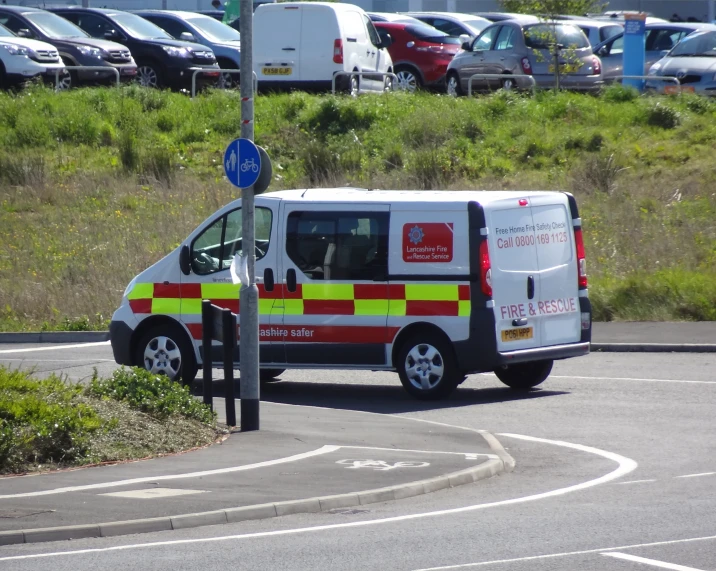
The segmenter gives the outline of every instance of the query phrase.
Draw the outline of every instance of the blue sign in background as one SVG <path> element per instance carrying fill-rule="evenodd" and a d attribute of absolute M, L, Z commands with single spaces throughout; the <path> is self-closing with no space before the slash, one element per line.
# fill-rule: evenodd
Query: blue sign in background
<path fill-rule="evenodd" d="M 623 47 L 623 75 L 628 76 L 645 76 L 645 19 L 641 18 L 625 19 L 625 29 L 623 38 L 624 42 Z M 624 79 L 622 84 L 632 86 L 642 91 L 644 86 L 644 81 L 639 79 Z"/>
<path fill-rule="evenodd" d="M 250 139 L 240 138 L 232 141 L 227 147 L 224 156 L 224 171 L 229 181 L 235 186 L 243 189 L 252 186 L 258 179 L 261 169 L 261 160 L 258 148 Z"/>

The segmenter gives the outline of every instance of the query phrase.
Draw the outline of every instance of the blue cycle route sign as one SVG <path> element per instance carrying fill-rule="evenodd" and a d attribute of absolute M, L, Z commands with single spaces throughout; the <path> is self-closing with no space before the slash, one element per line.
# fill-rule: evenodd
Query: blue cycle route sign
<path fill-rule="evenodd" d="M 261 160 L 258 148 L 251 140 L 243 138 L 239 138 L 232 141 L 227 147 L 224 156 L 224 167 L 225 173 L 229 181 L 235 186 L 242 189 L 252 186 L 258 179 L 261 169 Z"/>

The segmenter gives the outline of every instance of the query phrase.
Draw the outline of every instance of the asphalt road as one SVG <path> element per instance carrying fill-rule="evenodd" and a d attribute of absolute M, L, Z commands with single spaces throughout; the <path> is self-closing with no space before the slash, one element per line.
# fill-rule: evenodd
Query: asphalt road
<path fill-rule="evenodd" d="M 493 375 L 472 375 L 448 401 L 424 404 L 407 398 L 394 375 L 383 373 L 296 371 L 285 374 L 282 382 L 266 387 L 261 398 L 276 402 L 393 414 L 493 432 L 517 462 L 515 471 L 473 484 L 413 498 L 331 513 L 293 515 L 274 519 L 134 536 L 0 547 L 0 570 L 168 569 L 415 570 L 438 569 L 633 571 L 653 569 L 716 570 L 716 435 L 716 389 L 716 354 L 633 354 L 604 353 L 558 363 L 542 389 L 519 398 L 505 389 Z M 12 354 L 3 352 L 20 346 L 0 346 L 0 364 L 35 368 L 40 372 L 59 371 L 77 380 L 88 376 L 96 366 L 102 375 L 113 368 L 108 345 Z"/>

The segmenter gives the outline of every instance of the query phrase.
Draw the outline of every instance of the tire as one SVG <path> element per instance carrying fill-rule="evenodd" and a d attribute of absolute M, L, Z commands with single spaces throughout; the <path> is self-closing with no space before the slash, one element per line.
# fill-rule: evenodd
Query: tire
<path fill-rule="evenodd" d="M 268 382 L 277 381 L 276 377 L 278 377 L 285 372 L 285 369 L 260 369 L 259 374 L 260 381 L 264 382 Z"/>
<path fill-rule="evenodd" d="M 153 62 L 144 62 L 137 66 L 137 81 L 141 86 L 151 88 L 160 88 L 164 86 L 164 81 L 163 74 L 159 66 Z"/>
<path fill-rule="evenodd" d="M 0 89 L 6 89 L 10 86 L 7 84 L 6 75 L 6 71 L 3 63 L 0 60 Z"/>
<path fill-rule="evenodd" d="M 191 385 L 197 375 L 198 369 L 193 348 L 189 339 L 184 331 L 177 325 L 169 323 L 151 328 L 141 336 L 135 354 L 135 364 L 155 374 L 163 374 L 175 381 L 181 381 L 186 385 Z"/>
<path fill-rule="evenodd" d="M 410 92 L 414 92 L 422 87 L 422 81 L 418 73 L 412 68 L 405 66 L 396 67 L 397 85 L 397 89 L 403 91 Z"/>
<path fill-rule="evenodd" d="M 528 390 L 540 384 L 546 380 L 552 370 L 553 364 L 553 360 L 545 360 L 526 363 L 520 363 L 512 365 L 507 365 L 499 368 L 494 371 L 495 375 L 506 385 L 515 390 Z"/>
<path fill-rule="evenodd" d="M 56 90 L 61 91 L 68 90 L 74 87 L 78 86 L 78 77 L 76 72 L 66 70 L 64 74 L 60 74 L 59 78 L 59 82 L 53 84 L 53 86 L 56 85 Z M 72 66 L 76 65 L 74 62 L 63 59 L 64 65 L 68 66 Z M 54 81 L 54 75 L 53 78 Z"/>
<path fill-rule="evenodd" d="M 459 75 L 455 72 L 451 72 L 446 79 L 446 92 L 449 96 L 456 97 L 464 95 L 464 93 L 460 84 Z"/>
<path fill-rule="evenodd" d="M 402 385 L 409 394 L 421 400 L 435 400 L 447 397 L 459 384 L 463 380 L 464 376 L 458 369 L 452 346 L 440 336 L 427 332 L 410 337 L 401 347 L 398 353 L 396 365 Z"/>
<path fill-rule="evenodd" d="M 348 79 L 347 86 L 347 93 L 352 97 L 357 97 L 359 93 L 360 89 L 360 80 L 359 76 L 355 75 L 350 75 Z"/>

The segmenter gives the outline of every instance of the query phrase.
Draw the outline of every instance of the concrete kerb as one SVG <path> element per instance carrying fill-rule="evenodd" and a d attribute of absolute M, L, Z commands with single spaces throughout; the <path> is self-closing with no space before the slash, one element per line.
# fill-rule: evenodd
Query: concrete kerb
<path fill-rule="evenodd" d="M 384 488 L 343 494 L 263 504 L 190 514 L 85 525 L 0 532 L 0 546 L 25 543 L 46 542 L 95 537 L 104 537 L 174 530 L 268 518 L 292 514 L 324 512 L 337 509 L 402 499 L 475 482 L 503 472 L 511 472 L 516 463 L 494 436 L 481 430 L 481 434 L 497 457 L 470 468 L 437 477 Z"/>

